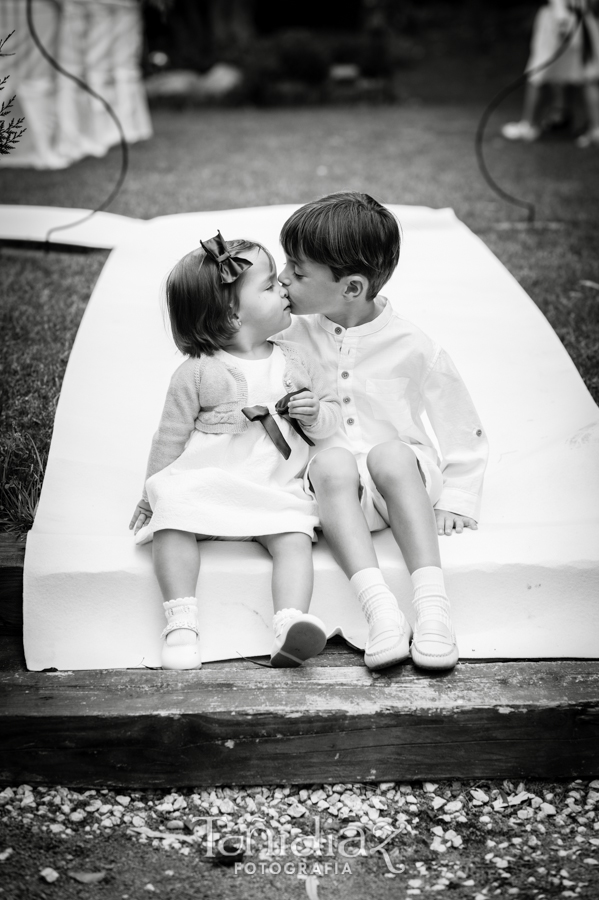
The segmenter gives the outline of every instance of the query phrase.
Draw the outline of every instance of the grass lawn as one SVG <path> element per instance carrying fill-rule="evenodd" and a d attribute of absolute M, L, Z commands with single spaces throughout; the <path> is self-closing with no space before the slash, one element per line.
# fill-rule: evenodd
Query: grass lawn
<path fill-rule="evenodd" d="M 140 218 L 191 211 L 303 202 L 337 189 L 362 189 L 384 202 L 454 208 L 458 216 L 481 237 L 530 294 L 556 330 L 595 399 L 599 400 L 599 258 L 597 252 L 598 219 L 599 151 L 576 149 L 571 140 L 551 138 L 532 145 L 509 145 L 498 136 L 498 124 L 517 113 L 517 107 L 503 109 L 491 122 L 486 153 L 490 170 L 505 190 L 537 204 L 537 224 L 525 226 L 522 211 L 501 201 L 489 189 L 478 172 L 472 141 L 482 104 L 412 105 L 336 108 L 161 110 L 154 112 L 155 138 L 132 148 L 128 180 L 110 211 Z M 51 436 L 54 412 L 70 348 L 91 291 L 106 258 L 106 253 L 55 253 L 0 247 L 2 372 L 0 436 L 2 474 L 0 530 L 23 532 L 30 528 Z M 62 172 L 0 170 L 0 194 L 3 203 L 92 207 L 107 195 L 119 169 L 118 150 L 103 160 L 86 160 Z"/>

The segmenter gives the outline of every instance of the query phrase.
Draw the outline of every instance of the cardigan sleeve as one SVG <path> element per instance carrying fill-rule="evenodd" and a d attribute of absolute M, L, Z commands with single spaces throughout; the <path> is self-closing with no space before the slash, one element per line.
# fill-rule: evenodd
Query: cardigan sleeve
<path fill-rule="evenodd" d="M 475 519 L 479 518 L 483 479 L 488 457 L 488 441 L 470 395 L 449 355 L 439 347 L 438 352 L 422 388 L 424 405 L 441 450 L 441 466 L 444 482 L 441 496 L 436 504 L 438 508 Z"/>
<path fill-rule="evenodd" d="M 176 370 L 171 379 L 158 428 L 153 437 L 146 472 L 146 480 L 166 467 L 180 456 L 188 439 L 195 427 L 195 422 L 200 410 L 199 387 L 199 364 L 197 359 L 189 358 Z M 143 497 L 147 500 L 147 493 L 144 485 Z"/>
<path fill-rule="evenodd" d="M 311 388 L 314 394 L 319 398 L 320 404 L 319 414 L 315 423 L 310 426 L 302 424 L 303 430 L 312 437 L 320 439 L 331 436 L 341 425 L 341 404 L 335 392 L 331 390 L 327 383 L 323 368 L 314 360 L 298 344 L 292 344 L 311 379 Z"/>

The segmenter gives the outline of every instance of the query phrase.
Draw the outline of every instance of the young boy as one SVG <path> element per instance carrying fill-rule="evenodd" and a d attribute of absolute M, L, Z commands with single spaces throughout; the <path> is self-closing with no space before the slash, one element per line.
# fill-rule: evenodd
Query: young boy
<path fill-rule="evenodd" d="M 369 625 L 365 662 L 370 669 L 385 668 L 409 657 L 411 630 L 380 570 L 370 533 L 390 526 L 413 580 L 416 620 L 411 648 L 412 662 L 427 669 L 450 669 L 456 665 L 459 655 L 441 568 L 437 535 L 477 528 L 481 491 L 488 450 L 487 441 L 468 392 L 448 355 L 416 326 L 401 318 L 378 292 L 390 278 L 399 260 L 400 239 L 399 224 L 391 212 L 366 194 L 349 192 L 330 195 L 301 207 L 285 223 L 280 236 L 287 262 L 278 279 L 287 289 L 295 319 L 283 336 L 308 348 L 321 363 L 342 401 L 344 434 L 331 439 L 311 460 L 307 476 L 318 501 L 322 529 L 334 556 L 354 587 Z M 441 461 L 421 422 L 426 411 L 441 450 Z"/>

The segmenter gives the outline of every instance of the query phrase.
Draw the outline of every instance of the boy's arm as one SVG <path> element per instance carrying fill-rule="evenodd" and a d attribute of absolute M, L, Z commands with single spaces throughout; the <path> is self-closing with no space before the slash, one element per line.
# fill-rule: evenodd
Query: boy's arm
<path fill-rule="evenodd" d="M 448 512 L 462 519 L 478 520 L 479 516 L 483 479 L 488 457 L 488 442 L 472 400 L 455 366 L 446 352 L 440 349 L 423 387 L 423 399 L 426 411 L 439 443 L 441 454 L 441 468 L 444 480 L 443 490 L 435 507 L 440 513 Z"/>

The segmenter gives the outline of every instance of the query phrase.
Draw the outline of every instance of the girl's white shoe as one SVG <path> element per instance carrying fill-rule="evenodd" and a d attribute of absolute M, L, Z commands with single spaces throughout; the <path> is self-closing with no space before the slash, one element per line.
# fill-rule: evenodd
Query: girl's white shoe
<path fill-rule="evenodd" d="M 300 665 L 306 660 L 319 654 L 325 647 L 327 639 L 324 623 L 317 617 L 300 611 L 294 608 L 285 608 L 276 613 L 273 620 L 275 638 L 271 654 L 271 666 L 276 667 L 296 667 Z"/>
<path fill-rule="evenodd" d="M 534 142 L 541 136 L 541 129 L 526 121 L 522 121 L 507 123 L 502 126 L 501 132 L 505 139 L 512 141 Z"/>
<path fill-rule="evenodd" d="M 168 601 L 163 604 L 167 621 L 167 625 L 161 634 L 164 639 L 161 658 L 163 668 L 167 669 L 182 670 L 200 668 L 201 664 L 199 645 L 198 607 L 196 597 L 186 597 Z"/>

